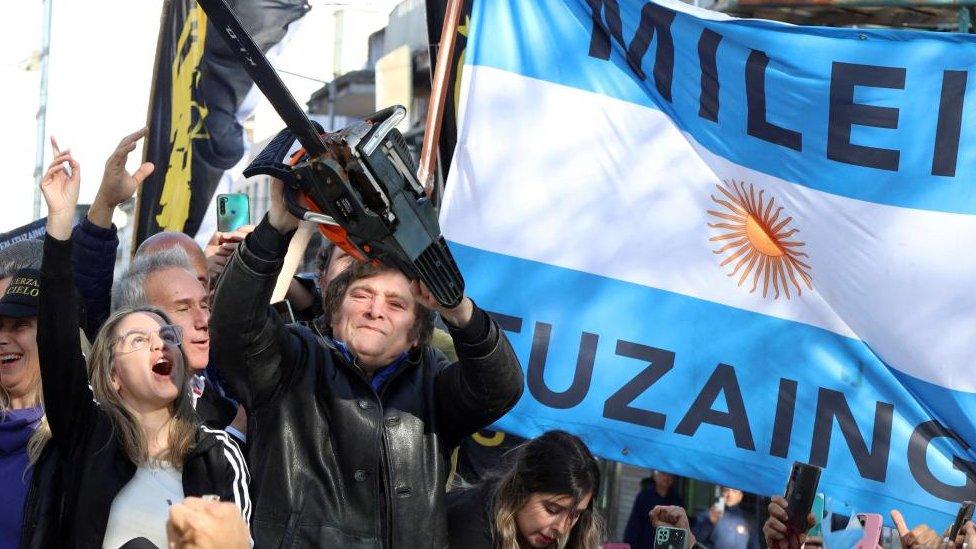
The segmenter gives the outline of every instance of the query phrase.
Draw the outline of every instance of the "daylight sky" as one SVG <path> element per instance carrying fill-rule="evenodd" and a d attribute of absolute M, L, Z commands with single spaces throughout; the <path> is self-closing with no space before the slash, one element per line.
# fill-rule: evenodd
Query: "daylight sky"
<path fill-rule="evenodd" d="M 71 148 L 82 167 L 81 203 L 91 202 L 100 180 L 103 164 L 121 137 L 145 125 L 150 85 L 162 0 L 53 0 L 48 98 L 47 133 L 56 137 L 63 148 Z M 39 101 L 40 70 L 24 70 L 40 48 L 42 36 L 42 4 L 40 0 L 18 0 L 15 14 L 0 20 L 0 159 L 4 175 L 0 182 L 0 232 L 8 231 L 33 220 L 36 114 Z M 356 36 L 346 37 L 340 70 L 355 70 L 365 59 L 367 33 L 382 27 L 396 0 L 346 1 L 311 0 L 313 8 L 294 33 L 275 66 L 320 80 L 331 80 L 333 68 L 333 6 L 354 6 L 365 19 Z M 302 105 L 322 83 L 282 74 L 282 78 Z M 274 116 L 266 104 L 257 108 L 257 116 Z M 141 156 L 141 148 L 130 156 L 130 167 L 136 167 Z M 50 161 L 50 145 L 45 145 L 45 164 Z"/>

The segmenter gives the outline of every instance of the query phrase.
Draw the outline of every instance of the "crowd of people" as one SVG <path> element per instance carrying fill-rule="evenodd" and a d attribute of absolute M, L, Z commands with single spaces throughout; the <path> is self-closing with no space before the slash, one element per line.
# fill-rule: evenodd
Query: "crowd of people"
<path fill-rule="evenodd" d="M 596 460 L 581 438 L 561 431 L 550 431 L 512 450 L 501 468 L 474 486 L 447 486 L 452 450 L 465 438 L 500 418 L 518 402 L 524 387 L 522 368 L 502 329 L 467 296 L 454 308 L 441 307 L 423 285 L 390 266 L 355 261 L 334 245 L 321 248 L 315 281 L 296 280 L 289 291 L 302 322 L 286 321 L 268 305 L 290 240 L 300 222 L 283 206 L 281 182 L 273 181 L 271 209 L 258 225 L 216 235 L 205 250 L 181 233 L 161 232 L 143 242 L 125 273 L 113 276 L 119 241 L 111 215 L 154 169 L 150 163 L 128 173 L 126 159 L 146 130 L 125 137 L 108 161 L 88 215 L 74 225 L 83 169 L 68 150 L 57 150 L 40 184 L 48 211 L 44 241 L 22 241 L 0 253 L 0 547 L 349 547 L 570 548 L 595 549 L 606 539 L 603 519 L 595 509 L 602 481 Z M 709 511 L 691 523 L 667 473 L 656 473 L 650 491 L 640 497 L 626 534 L 633 547 L 652 547 L 654 527 L 686 528 L 692 543 L 721 548 L 742 492 L 728 488 L 722 515 Z M 769 547 L 799 547 L 807 538 L 786 528 L 786 501 L 774 496 L 762 534 Z M 910 547 L 944 543 L 930 528 L 904 529 L 903 543 Z M 970 521 L 949 547 L 974 542 L 975 531 Z"/>

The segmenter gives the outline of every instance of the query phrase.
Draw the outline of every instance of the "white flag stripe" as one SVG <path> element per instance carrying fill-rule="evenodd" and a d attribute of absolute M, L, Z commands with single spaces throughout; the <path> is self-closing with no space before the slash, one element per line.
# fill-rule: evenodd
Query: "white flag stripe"
<path fill-rule="evenodd" d="M 960 272 L 976 273 L 976 260 L 953 235 L 976 234 L 976 219 L 969 216 L 891 207 L 823 193 L 735 165 L 696 146 L 659 111 L 588 92 L 487 67 L 471 66 L 465 68 L 465 110 L 442 213 L 445 235 L 452 241 L 499 253 L 610 277 L 827 329 L 838 334 L 864 339 L 887 363 L 912 376 L 955 390 L 976 392 L 976 379 L 967 374 L 967 360 L 976 350 L 976 326 L 967 321 L 976 302 Z M 744 181 L 784 208 L 780 220 L 792 216 L 793 239 L 804 243 L 802 260 L 811 266 L 813 293 L 801 282 L 803 293 L 798 299 L 791 285 L 791 299 L 762 297 L 762 282 L 752 294 L 752 275 L 739 287 L 740 272 L 733 278 L 727 276 L 738 259 L 721 268 L 719 264 L 729 253 L 714 254 L 723 243 L 708 240 L 723 233 L 707 223 L 723 221 L 706 213 L 724 208 L 710 197 L 723 198 L 715 186 L 724 180 Z M 529 136 L 547 136 L 543 142 Z M 501 142 L 491 136 L 507 135 Z"/>

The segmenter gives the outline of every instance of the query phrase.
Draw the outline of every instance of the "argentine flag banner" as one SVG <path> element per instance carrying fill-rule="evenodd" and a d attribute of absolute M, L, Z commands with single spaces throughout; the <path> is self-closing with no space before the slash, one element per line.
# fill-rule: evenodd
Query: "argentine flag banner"
<path fill-rule="evenodd" d="M 824 466 L 820 491 L 862 513 L 901 509 L 910 523 L 925 522 L 941 530 L 964 499 L 976 499 L 976 81 L 976 36 L 911 31 L 817 28 L 739 19 L 665 0 L 476 0 L 470 20 L 461 89 L 458 142 L 441 213 L 442 228 L 466 276 L 468 292 L 499 317 L 526 370 L 527 391 L 496 427 L 528 438 L 558 427 L 579 434 L 599 456 L 771 495 L 782 494 L 793 460 Z"/>

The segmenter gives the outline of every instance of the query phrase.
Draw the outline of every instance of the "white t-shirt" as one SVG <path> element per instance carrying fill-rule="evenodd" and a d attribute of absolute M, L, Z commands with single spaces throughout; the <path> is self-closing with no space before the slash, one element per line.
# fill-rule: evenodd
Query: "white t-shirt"
<path fill-rule="evenodd" d="M 166 529 L 170 506 L 182 502 L 184 498 L 182 472 L 167 464 L 153 467 L 146 465 L 140 466 L 133 477 L 116 496 L 112 505 L 103 542 L 103 549 L 117 549 L 130 540 L 140 537 L 146 538 L 160 548 L 168 548 Z"/>

